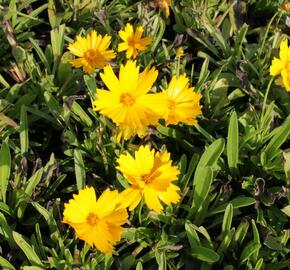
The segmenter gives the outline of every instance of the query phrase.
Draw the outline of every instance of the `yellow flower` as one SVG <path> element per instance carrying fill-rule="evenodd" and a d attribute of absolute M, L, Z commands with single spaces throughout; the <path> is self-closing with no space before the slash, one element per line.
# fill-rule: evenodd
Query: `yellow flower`
<path fill-rule="evenodd" d="M 139 26 L 136 29 L 135 34 L 134 31 L 133 27 L 130 23 L 126 23 L 125 30 L 121 30 L 119 31 L 119 35 L 124 42 L 120 43 L 118 46 L 118 52 L 125 51 L 126 51 L 126 57 L 129 58 L 133 55 L 134 60 L 135 59 L 137 55 L 137 50 L 142 51 L 146 50 L 147 46 L 150 44 L 152 40 L 151 37 L 147 37 L 141 38 L 143 33 L 143 27 Z"/>
<path fill-rule="evenodd" d="M 166 100 L 162 94 L 148 94 L 148 92 L 151 88 L 157 77 L 158 73 L 154 68 L 146 69 L 139 75 L 139 68 L 136 64 L 136 61 L 128 61 L 125 65 L 121 65 L 119 74 L 119 78 L 117 78 L 113 71 L 111 66 L 106 66 L 103 73 L 100 74 L 102 80 L 109 90 L 98 89 L 96 94 L 97 98 L 93 103 L 94 109 L 104 115 L 112 119 L 117 125 L 120 130 L 121 135 L 126 140 L 137 134 L 141 137 L 145 135 L 146 129 L 148 125 L 156 125 L 161 114 L 162 114 L 161 109 L 165 109 Z"/>
<path fill-rule="evenodd" d="M 281 75 L 284 86 L 288 92 L 289 90 L 290 92 L 290 49 L 288 46 L 288 41 L 289 40 L 285 39 L 281 42 L 280 47 L 279 58 L 274 57 L 274 58 L 270 67 L 270 75 L 273 76 Z"/>
<path fill-rule="evenodd" d="M 288 11 L 290 10 L 290 3 L 286 1 L 287 2 L 282 3 L 280 6 L 283 10 Z"/>
<path fill-rule="evenodd" d="M 124 176 L 131 185 L 120 194 L 124 197 L 122 206 L 126 207 L 129 206 L 129 210 L 134 209 L 139 203 L 143 197 L 148 208 L 152 209 L 158 213 L 162 211 L 163 207 L 160 200 L 167 205 L 178 202 L 180 198 L 179 191 L 180 191 L 179 187 L 171 183 L 173 181 L 177 179 L 177 175 L 180 173 L 177 166 L 172 166 L 172 162 L 170 159 L 170 154 L 166 151 L 160 153 L 150 149 L 148 146 L 141 146 L 138 151 L 135 152 L 135 159 L 129 153 L 120 155 L 119 159 L 117 161 L 119 165 L 116 168 L 123 173 Z"/>
<path fill-rule="evenodd" d="M 184 54 L 184 49 L 181 47 L 179 47 L 176 51 L 176 57 L 182 57 Z"/>
<path fill-rule="evenodd" d="M 156 7 L 158 7 L 161 11 L 164 10 L 165 10 L 166 17 L 169 17 L 170 13 L 170 9 L 169 8 L 171 4 L 171 0 L 155 0 L 154 2 Z"/>
<path fill-rule="evenodd" d="M 111 41 L 111 37 L 107 35 L 103 37 L 97 34 L 97 32 L 93 30 L 92 32 L 85 37 L 77 36 L 76 41 L 68 46 L 69 51 L 73 54 L 79 58 L 71 61 L 71 65 L 78 68 L 82 66 L 84 71 L 90 74 L 93 73 L 96 68 L 103 68 L 110 60 L 115 58 L 114 50 L 107 50 L 109 46 Z"/>
<path fill-rule="evenodd" d="M 164 116 L 165 121 L 167 125 L 172 124 L 176 125 L 180 122 L 183 122 L 187 124 L 192 125 L 197 123 L 196 117 L 201 114 L 201 109 L 202 107 L 199 102 L 202 97 L 201 94 L 194 92 L 194 88 L 189 86 L 189 81 L 185 74 L 178 77 L 174 76 L 170 82 L 168 88 L 163 92 L 167 98 L 167 110 Z"/>
<path fill-rule="evenodd" d="M 72 199 L 67 203 L 65 203 L 65 208 L 63 214 L 64 218 L 63 222 L 68 224 L 73 227 L 78 238 L 82 239 L 92 247 L 94 246 L 99 250 L 105 253 L 111 253 L 113 250 L 113 245 L 120 240 L 122 231 L 125 229 L 120 226 L 125 223 L 128 217 L 126 209 L 120 207 L 120 194 L 116 191 L 105 190 L 97 201 L 94 189 L 91 187 L 87 187 L 84 189 L 79 191 L 79 194 L 74 194 Z"/>

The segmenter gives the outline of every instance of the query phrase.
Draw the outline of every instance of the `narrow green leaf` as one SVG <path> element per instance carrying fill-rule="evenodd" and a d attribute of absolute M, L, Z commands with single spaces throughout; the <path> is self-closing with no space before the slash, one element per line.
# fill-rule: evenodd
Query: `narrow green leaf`
<path fill-rule="evenodd" d="M 28 123 L 26 106 L 24 105 L 21 106 L 20 119 L 20 143 L 21 153 L 22 155 L 28 152 L 29 146 L 28 128 Z"/>
<path fill-rule="evenodd" d="M 198 173 L 198 170 L 202 169 L 207 166 L 211 167 L 212 166 L 216 163 L 223 151 L 224 150 L 225 142 L 223 138 L 221 138 L 216 140 L 210 145 L 208 147 L 205 151 L 201 157 L 196 169 L 196 173 Z"/>
<path fill-rule="evenodd" d="M 200 246 L 200 240 L 197 233 L 196 232 L 194 226 L 190 223 L 191 222 L 187 220 L 185 224 L 185 228 L 187 236 L 188 239 L 190 244 L 191 248 L 193 248 L 197 246 Z"/>
<path fill-rule="evenodd" d="M 13 231 L 13 237 L 16 243 L 24 253 L 25 254 L 27 258 L 33 266 L 43 266 L 43 265 L 40 259 L 37 255 L 32 247 L 24 240 L 23 236 L 15 231 Z M 43 267 L 42 269 L 44 269 Z"/>
<path fill-rule="evenodd" d="M 23 216 L 28 202 L 30 197 L 31 197 L 36 187 L 40 181 L 42 177 L 43 173 L 43 168 L 37 170 L 33 176 L 31 176 L 26 184 L 24 191 L 25 192 L 25 196 L 21 202 L 19 204 L 17 211 L 17 216 L 20 220 Z"/>
<path fill-rule="evenodd" d="M 84 164 L 81 150 L 77 149 L 75 149 L 74 152 L 74 158 L 75 170 L 76 182 L 78 190 L 85 188 L 86 183 L 86 179 L 85 168 Z"/>
<path fill-rule="evenodd" d="M 86 113 L 79 104 L 75 101 L 74 101 L 71 107 L 72 112 L 79 117 L 80 120 L 83 125 L 88 127 L 92 126 L 93 123 L 89 116 Z"/>
<path fill-rule="evenodd" d="M 3 142 L 0 151 L 0 185 L 1 193 L 0 198 L 5 204 L 6 202 L 6 195 L 7 187 L 9 182 L 11 167 L 11 159 L 9 147 L 6 142 Z"/>
<path fill-rule="evenodd" d="M 261 245 L 257 243 L 253 242 L 249 242 L 249 243 L 243 250 L 241 254 L 240 261 L 243 263 L 247 261 L 251 256 L 253 254 L 261 248 Z"/>
<path fill-rule="evenodd" d="M 8 223 L 7 222 L 5 217 L 0 211 L 0 233 L 9 244 L 11 248 L 14 248 L 15 246 L 15 242 L 13 241 L 12 230 Z"/>
<path fill-rule="evenodd" d="M 255 199 L 251 197 L 239 196 L 230 201 L 219 206 L 213 209 L 208 212 L 208 216 L 214 215 L 215 214 L 224 212 L 229 202 L 230 203 L 232 204 L 234 209 L 239 208 L 246 207 L 250 205 L 255 204 L 256 200 Z"/>
<path fill-rule="evenodd" d="M 195 173 L 193 182 L 194 186 L 194 190 L 193 197 L 192 206 L 190 207 L 194 208 L 194 211 L 197 211 L 207 197 L 213 180 L 213 172 L 211 168 L 206 166 L 205 168 L 199 167 L 198 173 Z"/>
<path fill-rule="evenodd" d="M 275 134 L 271 140 L 268 144 L 265 149 L 266 157 L 267 155 L 268 160 L 271 160 L 272 156 L 272 153 L 276 152 L 279 148 L 286 140 L 288 137 L 290 133 L 290 118 L 287 118 L 282 125 L 275 129 L 277 129 L 277 130 Z"/>
<path fill-rule="evenodd" d="M 143 270 L 143 267 L 141 262 L 138 262 L 136 268 L 136 270 Z"/>
<path fill-rule="evenodd" d="M 165 270 L 167 269 L 167 265 L 165 252 L 162 252 L 160 257 L 160 261 L 158 263 L 158 270 Z"/>
<path fill-rule="evenodd" d="M 233 205 L 230 203 L 229 203 L 226 208 L 223 219 L 222 226 L 222 234 L 227 234 L 231 229 L 232 220 L 233 216 Z"/>
<path fill-rule="evenodd" d="M 237 116 L 235 110 L 231 115 L 229 122 L 228 132 L 227 143 L 227 153 L 228 165 L 232 173 L 235 174 L 237 171 L 238 158 L 239 150 L 239 138 L 238 121 Z"/>
<path fill-rule="evenodd" d="M 204 247 L 200 246 L 196 247 L 191 249 L 191 255 L 199 260 L 204 261 L 210 263 L 214 263 L 218 261 L 219 261 L 220 257 L 215 251 L 209 248 Z"/>
<path fill-rule="evenodd" d="M 262 270 L 264 267 L 264 259 L 262 258 L 260 258 L 257 262 L 255 266 L 254 270 Z"/>
<path fill-rule="evenodd" d="M 249 226 L 249 222 L 247 221 L 242 221 L 239 225 L 234 235 L 234 242 L 240 245 L 241 243 L 242 245 L 243 239 L 244 241 L 246 235 L 248 231 Z"/>
<path fill-rule="evenodd" d="M 0 257 L 0 266 L 1 266 L 3 270 L 16 270 L 13 265 L 1 256 Z"/>
<path fill-rule="evenodd" d="M 30 37 L 29 36 L 29 40 L 32 46 L 35 50 L 37 54 L 41 61 L 44 65 L 47 70 L 48 74 L 52 73 L 51 72 L 51 70 L 48 62 L 44 53 L 36 41 Z"/>

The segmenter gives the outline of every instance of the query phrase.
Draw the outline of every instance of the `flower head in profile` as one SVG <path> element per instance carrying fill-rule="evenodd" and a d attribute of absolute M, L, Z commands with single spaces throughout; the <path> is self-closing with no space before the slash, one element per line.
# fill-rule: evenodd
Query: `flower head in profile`
<path fill-rule="evenodd" d="M 171 0 L 155 0 L 154 2 L 156 7 L 159 8 L 160 12 L 161 11 L 165 10 L 166 17 L 169 17 L 170 13 L 170 8 L 169 8 L 171 5 Z"/>
<path fill-rule="evenodd" d="M 118 45 L 118 52 L 125 51 L 126 51 L 126 57 L 129 58 L 132 56 L 135 59 L 137 55 L 138 51 L 144 51 L 151 42 L 152 41 L 151 37 L 147 37 L 141 38 L 143 33 L 143 27 L 139 26 L 137 27 L 135 33 L 133 27 L 130 23 L 127 23 L 124 30 L 120 30 L 119 33 L 120 38 L 124 41 Z"/>
<path fill-rule="evenodd" d="M 123 136 L 125 140 L 137 134 L 141 137 L 145 135 L 146 129 L 148 125 L 156 125 L 160 116 L 162 107 L 164 109 L 166 100 L 162 94 L 148 94 L 148 92 L 151 88 L 157 77 L 158 73 L 154 68 L 146 69 L 139 75 L 139 68 L 136 64 L 136 61 L 128 61 L 125 65 L 121 65 L 119 74 L 119 78 L 117 78 L 113 71 L 111 66 L 106 66 L 103 73 L 100 74 L 102 80 L 109 90 L 97 89 L 96 95 L 97 99 L 93 102 L 94 110 L 98 111 L 102 114 L 110 118 L 118 127 L 120 136 Z"/>
<path fill-rule="evenodd" d="M 193 87 L 189 87 L 189 81 L 185 74 L 178 77 L 174 76 L 170 82 L 168 88 L 163 92 L 167 99 L 167 110 L 164 116 L 165 121 L 167 125 L 172 124 L 177 125 L 180 121 L 187 124 L 192 125 L 197 123 L 196 117 L 201 114 L 201 110 L 202 106 L 200 104 L 201 94 L 195 92 Z"/>
<path fill-rule="evenodd" d="M 284 85 L 287 91 L 290 91 L 290 49 L 288 46 L 288 40 L 284 39 L 281 43 L 280 45 L 279 58 L 274 57 L 271 64 L 270 69 L 270 75 L 273 76 L 281 75 L 283 80 L 279 79 L 277 80 L 278 84 Z"/>
<path fill-rule="evenodd" d="M 93 73 L 96 68 L 103 68 L 110 60 L 115 58 L 114 50 L 107 50 L 109 46 L 111 41 L 111 37 L 107 35 L 103 37 L 97 34 L 97 32 L 93 30 L 92 32 L 85 37 L 77 36 L 76 41 L 68 46 L 69 51 L 73 54 L 79 58 L 70 61 L 71 65 L 78 68 L 82 66 L 84 71 L 90 74 Z"/>
<path fill-rule="evenodd" d="M 105 190 L 97 201 L 95 191 L 92 187 L 87 187 L 84 189 L 79 191 L 79 194 L 74 194 L 72 199 L 67 203 L 65 203 L 65 208 L 63 214 L 64 217 L 63 222 L 68 224 L 73 227 L 78 238 L 84 241 L 92 247 L 95 247 L 102 252 L 107 253 L 111 253 L 113 250 L 113 246 L 120 240 L 122 231 L 125 229 L 120 226 L 125 223 L 128 217 L 127 211 L 120 206 L 120 194 L 116 191 Z"/>
<path fill-rule="evenodd" d="M 122 205 L 125 207 L 129 205 L 129 210 L 133 210 L 139 203 L 143 197 L 148 208 L 160 213 L 163 209 L 163 207 L 160 201 L 161 201 L 167 205 L 178 202 L 180 198 L 179 191 L 180 191 L 179 187 L 173 184 L 172 181 L 176 180 L 179 173 L 179 170 L 177 166 L 172 166 L 172 162 L 170 159 L 170 155 L 166 150 L 160 153 L 150 149 L 149 146 L 141 146 L 138 151 L 135 152 L 135 157 L 133 157 L 128 153 L 120 155 L 119 159 L 117 161 L 119 165 L 116 167 L 124 176 L 131 185 L 120 194 L 124 197 Z"/>

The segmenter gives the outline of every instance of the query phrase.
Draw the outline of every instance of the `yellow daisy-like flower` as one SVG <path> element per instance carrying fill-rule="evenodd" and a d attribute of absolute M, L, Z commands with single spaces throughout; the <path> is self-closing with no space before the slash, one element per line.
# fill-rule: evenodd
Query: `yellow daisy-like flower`
<path fill-rule="evenodd" d="M 178 77 L 174 76 L 170 82 L 168 88 L 163 92 L 167 99 L 167 110 L 164 117 L 166 124 L 172 124 L 176 125 L 180 122 L 183 122 L 187 124 L 192 125 L 197 123 L 196 117 L 201 114 L 201 109 L 202 107 L 199 102 L 202 97 L 202 95 L 194 91 L 194 87 L 189 87 L 189 81 L 185 74 Z"/>
<path fill-rule="evenodd" d="M 270 75 L 273 76 L 281 75 L 282 77 L 282 81 L 287 91 L 290 91 L 290 49 L 288 46 L 288 40 L 284 39 L 281 43 L 280 45 L 279 58 L 274 57 L 274 58 L 270 67 Z M 278 78 L 278 84 L 280 84 L 281 79 L 280 81 Z"/>
<path fill-rule="evenodd" d="M 151 88 L 157 77 L 158 73 L 154 68 L 146 69 L 139 75 L 139 68 L 136 64 L 136 61 L 128 61 L 125 65 L 121 65 L 119 74 L 119 78 L 117 78 L 113 71 L 111 66 L 106 66 L 103 73 L 100 74 L 102 80 L 109 90 L 97 89 L 96 95 L 97 99 L 93 102 L 94 110 L 98 111 L 102 114 L 112 119 L 113 122 L 116 123 L 120 131 L 121 136 L 126 140 L 137 134 L 141 137 L 145 135 L 146 129 L 148 125 L 157 125 L 159 117 L 163 112 L 165 107 L 166 101 L 162 93 L 156 94 L 148 94 L 148 92 Z"/>
<path fill-rule="evenodd" d="M 63 214 L 64 217 L 63 222 L 68 224 L 73 227 L 78 238 L 82 239 L 92 247 L 94 246 L 103 253 L 111 253 L 113 250 L 113 245 L 120 241 L 122 231 L 125 229 L 120 226 L 125 223 L 128 217 L 127 211 L 120 205 L 120 194 L 116 191 L 105 190 L 97 201 L 95 191 L 92 187 L 87 187 L 84 189 L 79 191 L 79 194 L 74 194 L 72 199 L 64 205 L 65 207 Z"/>
<path fill-rule="evenodd" d="M 97 34 L 97 32 L 93 30 L 92 32 L 85 37 L 77 36 L 76 41 L 68 46 L 69 51 L 73 54 L 80 58 L 70 61 L 71 65 L 78 68 L 82 66 L 84 71 L 90 74 L 94 72 L 96 68 L 102 68 L 107 65 L 110 60 L 115 58 L 115 54 L 113 50 L 107 50 L 110 44 L 111 40 L 111 36 L 106 35 L 103 37 Z"/>
<path fill-rule="evenodd" d="M 116 168 L 123 173 L 124 176 L 131 185 L 120 194 L 123 196 L 123 207 L 129 206 L 129 210 L 133 210 L 139 203 L 144 196 L 146 205 L 151 209 L 159 213 L 164 209 L 160 201 L 160 200 L 167 205 L 178 202 L 180 198 L 179 192 L 180 190 L 178 186 L 172 184 L 172 181 L 176 180 L 179 173 L 179 170 L 177 166 L 172 166 L 172 162 L 170 159 L 170 154 L 166 151 L 161 153 L 150 150 L 149 146 L 141 146 L 138 151 L 135 152 L 135 159 L 128 153 L 120 155 L 119 159 L 117 161 L 119 165 Z"/>
<path fill-rule="evenodd" d="M 144 51 L 151 42 L 152 41 L 151 37 L 147 37 L 141 38 L 143 33 L 143 27 L 139 26 L 136 29 L 135 34 L 134 31 L 133 27 L 130 23 L 126 23 L 125 30 L 121 30 L 119 31 L 119 35 L 124 42 L 123 42 L 118 45 L 118 52 L 125 51 L 126 51 L 126 57 L 129 58 L 133 55 L 134 60 L 135 59 L 137 55 L 137 51 Z"/>
<path fill-rule="evenodd" d="M 166 17 L 169 17 L 170 13 L 170 8 L 169 8 L 171 5 L 171 0 L 155 0 L 154 2 L 156 7 L 158 7 L 161 11 L 164 10 L 165 10 Z"/>

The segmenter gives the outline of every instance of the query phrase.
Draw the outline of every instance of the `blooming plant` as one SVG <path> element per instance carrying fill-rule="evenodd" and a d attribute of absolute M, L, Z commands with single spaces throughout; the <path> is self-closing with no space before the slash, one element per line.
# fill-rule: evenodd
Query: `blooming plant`
<path fill-rule="evenodd" d="M 166 150 L 160 153 L 150 149 L 149 146 L 141 146 L 138 151 L 135 152 L 135 157 L 133 157 L 128 153 L 120 155 L 119 159 L 117 160 L 118 164 L 117 169 L 122 172 L 124 176 L 131 185 L 121 193 L 124 199 L 123 204 L 125 206 L 129 206 L 129 210 L 133 210 L 140 202 L 143 196 L 148 208 L 160 213 L 164 208 L 160 202 L 161 201 L 167 205 L 178 202 L 180 198 L 179 192 L 180 188 L 171 182 L 176 181 L 180 172 L 177 166 L 172 166 L 172 162 L 170 159 L 170 155 Z"/>
<path fill-rule="evenodd" d="M 134 60 L 137 57 L 138 51 L 144 51 L 146 50 L 148 45 L 151 44 L 152 40 L 151 37 L 146 37 L 142 38 L 142 33 L 143 35 L 144 30 L 142 26 L 137 26 L 137 27 L 134 33 L 134 31 L 133 26 L 129 23 L 127 23 L 124 30 L 120 30 L 119 33 L 120 38 L 124 41 L 118 45 L 118 52 L 126 51 L 126 57 L 129 58 L 133 56 Z"/>
<path fill-rule="evenodd" d="M 84 72 L 90 73 L 90 74 L 94 72 L 96 68 L 102 68 L 111 60 L 115 58 L 115 54 L 113 50 L 108 50 L 111 41 L 111 37 L 107 35 L 103 37 L 94 30 L 85 37 L 79 36 L 76 37 L 76 41 L 68 46 L 69 51 L 73 54 L 78 57 L 70 62 L 73 66 L 78 68 L 81 67 L 83 68 Z"/>
<path fill-rule="evenodd" d="M 236 270 L 243 269 L 267 270 L 290 269 L 290 143 L 290 73 L 289 18 L 290 2 L 286 0 L 273 1 L 267 0 L 236 1 L 214 0 L 206 1 L 150 0 L 84 1 L 68 0 L 62 1 L 2 0 L 0 4 L 0 61 L 0 269 L 10 270 L 49 269 L 65 270 L 154 269 Z"/>
<path fill-rule="evenodd" d="M 105 253 L 111 253 L 113 250 L 113 246 L 120 240 L 122 231 L 125 229 L 120 226 L 125 223 L 128 217 L 126 209 L 121 206 L 121 198 L 118 192 L 116 191 L 105 190 L 101 196 L 100 196 L 97 201 L 95 192 L 92 187 L 87 187 L 84 189 L 79 191 L 79 194 L 73 195 L 73 199 L 69 200 L 69 202 L 64 205 L 63 221 L 73 227 L 78 237 L 88 243 L 91 247 L 95 247 L 99 250 Z"/>

